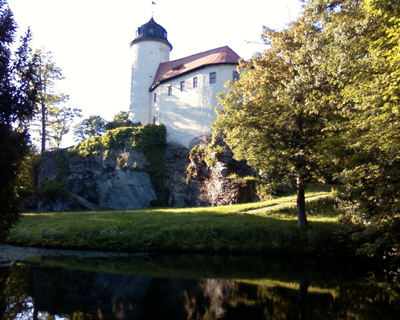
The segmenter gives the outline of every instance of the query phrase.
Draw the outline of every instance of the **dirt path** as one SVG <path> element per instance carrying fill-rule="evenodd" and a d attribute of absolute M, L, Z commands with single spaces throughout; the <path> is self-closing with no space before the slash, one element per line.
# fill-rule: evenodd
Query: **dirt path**
<path fill-rule="evenodd" d="M 290 201 L 292 202 L 287 202 L 276 204 L 274 204 L 259 208 L 249 210 L 243 212 L 245 213 L 255 213 L 264 211 L 269 210 L 275 209 L 277 207 L 291 205 L 295 204 L 295 201 Z M 306 201 L 309 200 L 314 200 L 320 198 L 326 197 L 330 194 L 328 193 L 322 193 L 324 194 L 320 194 L 306 197 Z"/>

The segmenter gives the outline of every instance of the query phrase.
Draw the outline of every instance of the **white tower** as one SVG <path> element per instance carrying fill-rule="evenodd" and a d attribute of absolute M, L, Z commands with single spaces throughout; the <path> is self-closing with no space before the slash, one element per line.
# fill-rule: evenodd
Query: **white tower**
<path fill-rule="evenodd" d="M 131 96 L 130 108 L 129 113 L 131 121 L 142 125 L 154 122 L 151 118 L 151 97 L 150 88 L 153 83 L 158 68 L 161 63 L 169 61 L 169 54 L 172 49 L 172 45 L 168 42 L 166 30 L 151 18 L 150 21 L 138 28 L 136 38 L 131 42 L 132 56 Z"/>

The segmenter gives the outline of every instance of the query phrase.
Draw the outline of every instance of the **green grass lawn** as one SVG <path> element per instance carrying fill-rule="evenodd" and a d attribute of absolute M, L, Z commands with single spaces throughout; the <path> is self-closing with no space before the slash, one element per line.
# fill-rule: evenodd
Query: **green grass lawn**
<path fill-rule="evenodd" d="M 214 207 L 117 211 L 45 213 L 25 213 L 19 224 L 11 230 L 6 243 L 23 246 L 32 246 L 49 248 L 82 249 L 109 251 L 140 252 L 184 252 L 219 253 L 269 253 L 288 252 L 319 253 L 330 250 L 334 243 L 339 224 L 337 213 L 334 209 L 334 202 L 324 190 L 312 193 L 307 196 L 323 195 L 322 198 L 308 200 L 307 206 L 310 229 L 303 231 L 298 230 L 294 204 L 295 196 L 289 196 L 264 202 Z"/>

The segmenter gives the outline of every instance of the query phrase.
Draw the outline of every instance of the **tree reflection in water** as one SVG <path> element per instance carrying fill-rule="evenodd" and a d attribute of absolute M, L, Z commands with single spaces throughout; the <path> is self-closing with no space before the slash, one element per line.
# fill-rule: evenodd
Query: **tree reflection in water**
<path fill-rule="evenodd" d="M 172 319 L 177 320 L 242 319 L 291 319 L 295 320 L 318 319 L 400 319 L 400 300 L 398 287 L 366 277 L 339 282 L 330 276 L 329 281 L 315 280 L 295 275 L 292 280 L 268 277 L 268 280 L 238 280 L 210 278 L 174 278 L 73 270 L 61 267 L 53 267 L 36 264 L 19 263 L 14 265 L 0 268 L 0 318 L 5 320 L 12 319 L 67 319 L 71 320 L 96 319 Z"/>

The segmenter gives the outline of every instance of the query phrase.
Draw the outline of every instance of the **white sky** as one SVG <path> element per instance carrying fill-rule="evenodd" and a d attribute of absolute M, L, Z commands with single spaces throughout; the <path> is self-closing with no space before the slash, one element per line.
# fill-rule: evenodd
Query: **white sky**
<path fill-rule="evenodd" d="M 7 0 L 21 31 L 25 31 L 29 25 L 34 37 L 33 48 L 44 47 L 45 51 L 52 51 L 54 64 L 61 68 L 66 79 L 58 83 L 59 91 L 70 95 L 69 106 L 82 109 L 85 118 L 91 115 L 99 115 L 110 122 L 113 116 L 120 111 L 128 111 L 130 102 L 130 50 L 129 43 L 134 39 L 137 28 L 150 20 L 153 11 L 154 20 L 167 30 L 169 42 L 174 46 L 169 57 L 173 60 L 204 51 L 227 45 L 243 58 L 248 59 L 256 52 L 263 51 L 265 47 L 261 43 L 260 36 L 264 25 L 278 30 L 297 17 L 300 6 L 299 0 L 249 0 L 243 1 L 221 0 L 155 0 L 156 5 L 151 5 L 151 1 L 143 0 Z M 64 145 L 71 145 L 71 134 Z"/>

